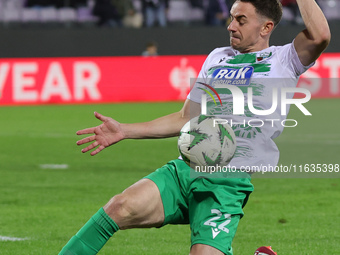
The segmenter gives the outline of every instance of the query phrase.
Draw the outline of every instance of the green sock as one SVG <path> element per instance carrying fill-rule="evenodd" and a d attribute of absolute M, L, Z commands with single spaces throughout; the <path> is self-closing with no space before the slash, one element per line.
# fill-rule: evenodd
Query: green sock
<path fill-rule="evenodd" d="M 103 208 L 101 208 L 78 232 L 75 236 L 73 236 L 60 252 L 59 255 L 93 255 L 98 253 L 108 240 L 115 232 L 119 230 L 118 226 L 105 212 Z"/>

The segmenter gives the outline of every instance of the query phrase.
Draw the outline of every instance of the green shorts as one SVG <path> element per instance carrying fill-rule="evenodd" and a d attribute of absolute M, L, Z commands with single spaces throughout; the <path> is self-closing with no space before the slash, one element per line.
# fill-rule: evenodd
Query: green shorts
<path fill-rule="evenodd" d="M 164 208 L 165 218 L 163 225 L 170 224 L 190 224 L 191 230 L 191 245 L 198 244 L 205 244 L 214 247 L 228 255 L 232 255 L 232 249 L 231 244 L 236 232 L 238 224 L 244 213 L 242 209 L 245 205 L 249 196 L 253 190 L 253 186 L 250 181 L 250 175 L 247 175 L 248 178 L 191 178 L 190 171 L 194 171 L 183 161 L 178 159 L 169 162 L 164 166 L 149 175 L 145 177 L 155 182 L 159 189 L 162 199 Z"/>

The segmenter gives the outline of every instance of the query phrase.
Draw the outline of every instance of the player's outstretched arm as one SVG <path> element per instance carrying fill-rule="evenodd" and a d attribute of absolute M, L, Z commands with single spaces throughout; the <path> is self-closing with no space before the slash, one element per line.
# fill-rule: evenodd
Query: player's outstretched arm
<path fill-rule="evenodd" d="M 200 111 L 200 105 L 189 100 L 187 100 L 182 109 L 178 112 L 173 113 L 148 122 L 127 124 L 117 122 L 117 121 L 109 117 L 107 117 L 95 112 L 95 117 L 103 123 L 98 126 L 77 131 L 77 135 L 91 134 L 89 136 L 78 141 L 76 145 L 90 144 L 81 151 L 84 153 L 93 150 L 90 155 L 94 156 L 107 147 L 116 143 L 124 139 L 134 139 L 157 138 L 163 138 L 177 136 L 180 130 L 187 121 L 191 118 L 198 115 Z"/>
<path fill-rule="evenodd" d="M 328 23 L 322 11 L 315 1 L 316 0 L 297 0 L 298 5 L 304 22 L 306 27 L 306 29 L 299 33 L 295 39 L 294 44 L 296 50 L 298 54 L 300 60 L 303 65 L 307 66 L 314 62 L 326 48 L 330 41 L 331 35 Z"/>
<path fill-rule="evenodd" d="M 81 150 L 84 153 L 93 149 L 96 148 L 95 150 L 91 152 L 92 156 L 98 153 L 103 150 L 103 149 L 124 139 L 124 133 L 121 127 L 121 124 L 113 119 L 102 115 L 96 112 L 94 114 L 98 120 L 102 121 L 102 124 L 98 126 L 84 129 L 77 131 L 77 135 L 91 134 L 91 135 L 78 141 L 77 140 L 77 145 L 83 145 L 81 144 L 92 143 L 85 148 Z"/>

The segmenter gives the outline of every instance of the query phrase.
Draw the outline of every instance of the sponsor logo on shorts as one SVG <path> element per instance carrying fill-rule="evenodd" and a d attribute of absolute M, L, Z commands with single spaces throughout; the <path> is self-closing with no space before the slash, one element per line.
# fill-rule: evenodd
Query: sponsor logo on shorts
<path fill-rule="evenodd" d="M 212 236 L 214 240 L 215 238 L 215 237 L 222 231 L 217 229 L 217 228 L 212 228 Z"/>

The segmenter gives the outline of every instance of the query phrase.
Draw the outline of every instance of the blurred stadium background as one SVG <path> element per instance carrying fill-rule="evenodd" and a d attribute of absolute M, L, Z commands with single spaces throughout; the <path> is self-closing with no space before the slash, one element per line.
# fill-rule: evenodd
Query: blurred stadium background
<path fill-rule="evenodd" d="M 76 23 L 92 23 L 97 21 L 98 17 L 93 16 L 92 12 L 97 0 L 0 0 L 0 6 L 1 10 L 0 15 L 0 19 L 5 26 L 15 23 L 62 23 L 61 25 L 67 26 Z M 171 0 L 167 2 L 167 18 L 170 23 L 181 22 L 188 24 L 192 22 L 202 22 L 204 19 L 204 13 L 209 1 L 201 0 Z M 334 20 L 339 19 L 340 6 L 338 0 L 318 0 L 317 2 L 323 10 L 328 20 Z M 285 23 L 296 19 L 291 7 L 295 0 L 281 0 L 284 6 L 284 13 L 283 17 Z M 143 0 L 131 0 L 134 9 L 138 12 L 143 13 Z M 227 8 L 232 4 L 233 0 L 226 0 Z"/>
<path fill-rule="evenodd" d="M 23 0 L 0 0 L 0 134 L 2 142 L 0 148 L 0 254 L 8 255 L 33 254 L 56 254 L 72 235 L 112 196 L 178 155 L 175 138 L 162 140 L 124 141 L 93 157 L 82 155 L 75 143 L 79 138 L 74 134 L 77 130 L 99 124 L 93 116 L 94 110 L 123 122 L 144 121 L 179 110 L 190 87 L 190 79 L 197 75 L 206 56 L 212 49 L 228 45 L 228 35 L 224 26 L 208 26 L 204 20 L 204 9 L 190 5 L 195 1 L 169 0 L 167 27 L 135 28 L 97 26 L 98 18 L 91 14 L 96 1 L 55 1 L 56 5 L 32 8 Z M 278 254 L 302 255 L 340 254 L 339 234 L 340 214 L 340 184 L 339 173 L 318 175 L 297 175 L 259 176 L 253 180 L 255 190 L 247 206 L 234 242 L 235 255 L 253 254 L 254 250 L 261 245 L 271 245 Z M 312 92 L 313 99 L 305 105 L 313 116 L 304 116 L 292 106 L 290 117 L 299 121 L 297 128 L 287 128 L 277 140 L 281 153 L 280 165 L 325 164 L 333 167 L 339 164 L 340 122 L 337 111 L 340 107 L 340 55 L 339 50 L 340 2 L 336 0 L 319 0 L 332 29 L 332 40 L 330 46 L 317 62 L 301 79 L 299 86 L 307 88 Z M 189 254 L 190 231 L 188 226 L 168 226 L 160 229 L 120 231 L 99 254 Z M 271 44 L 281 45 L 290 42 L 303 27 L 290 9 L 285 7 L 283 22 L 273 34 Z M 141 57 L 147 43 L 157 41 L 159 57 Z M 136 12 L 142 12 L 141 1 L 133 0 Z"/>

